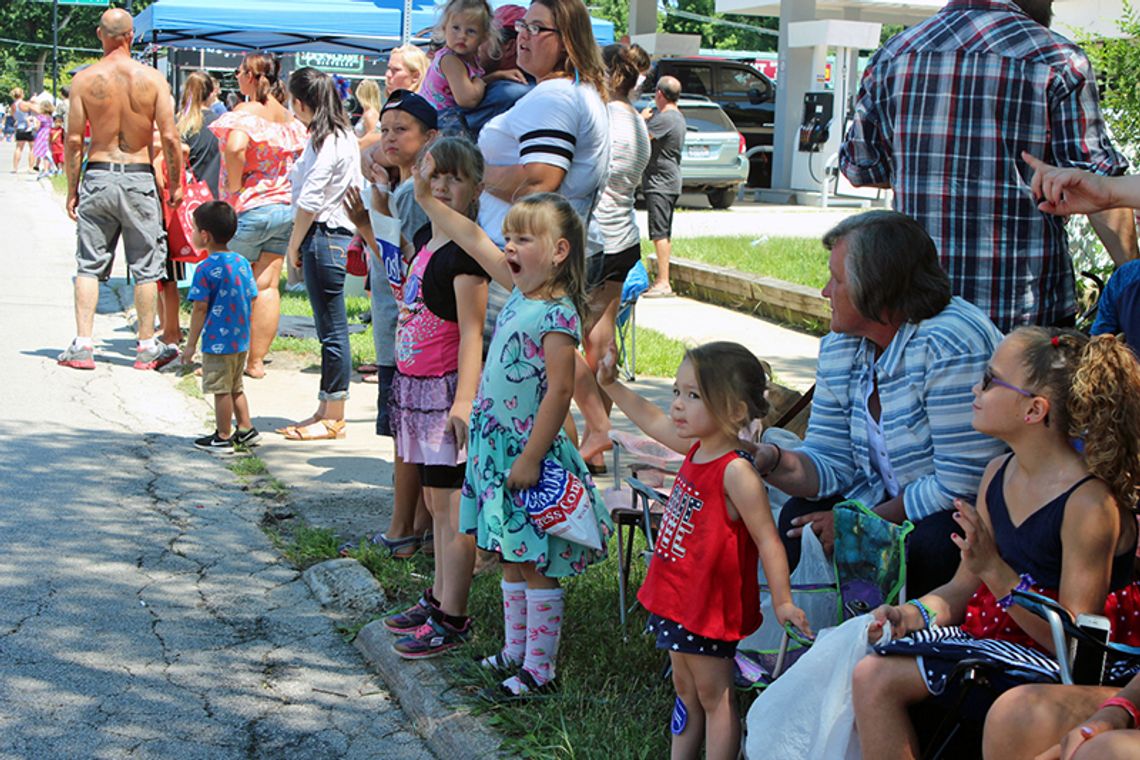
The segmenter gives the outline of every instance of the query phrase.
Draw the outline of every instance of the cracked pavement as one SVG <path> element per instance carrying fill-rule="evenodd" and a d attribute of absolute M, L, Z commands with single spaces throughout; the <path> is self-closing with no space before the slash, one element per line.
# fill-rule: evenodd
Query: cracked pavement
<path fill-rule="evenodd" d="M 103 287 L 96 323 L 97 369 L 90 373 L 59 368 L 54 358 L 73 334 L 71 279 L 74 269 L 74 229 L 45 182 L 9 173 L 11 144 L 0 146 L 0 214 L 7 237 L 0 254 L 6 276 L 0 298 L 3 414 L 0 418 L 0 714 L 0 758 L 279 758 L 338 757 L 431 758 L 402 711 L 313 599 L 297 572 L 281 559 L 259 527 L 267 503 L 246 493 L 221 461 L 190 447 L 189 438 L 204 432 L 204 405 L 174 389 L 168 377 L 132 369 L 134 338 L 114 289 Z M 121 253 L 114 270 L 120 285 L 124 266 Z"/>

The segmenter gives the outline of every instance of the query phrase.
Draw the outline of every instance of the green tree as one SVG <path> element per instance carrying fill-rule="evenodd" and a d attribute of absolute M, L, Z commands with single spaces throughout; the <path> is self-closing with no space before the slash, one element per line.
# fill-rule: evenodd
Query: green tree
<path fill-rule="evenodd" d="M 766 34 L 760 30 L 778 31 L 778 18 L 716 13 L 714 0 L 674 0 L 665 4 L 669 7 L 712 18 L 742 24 L 758 30 L 754 31 L 712 22 L 687 19 L 666 13 L 660 27 L 663 32 L 700 35 L 702 47 L 725 50 L 776 51 L 778 46 L 778 37 L 773 34 Z"/>
<path fill-rule="evenodd" d="M 0 82 L 7 84 L 1 92 L 6 97 L 9 87 L 17 84 L 29 92 L 40 90 L 46 81 L 50 87 L 52 28 L 52 3 L 39 0 L 4 0 L 0 5 L 0 38 L 17 42 L 0 42 Z M 107 6 L 86 6 L 62 5 L 58 8 L 61 82 L 67 79 L 61 74 L 77 63 L 90 57 L 92 53 L 68 48 L 98 49 L 99 43 L 94 31 L 100 16 Z M 154 0 L 133 0 L 132 12 L 138 13 Z M 124 6 L 123 1 L 114 4 Z"/>
<path fill-rule="evenodd" d="M 1134 149 L 1140 145 L 1140 79 L 1136 76 L 1140 69 L 1140 17 L 1131 3 L 1125 0 L 1123 17 L 1116 24 L 1123 37 L 1119 38 L 1083 37 L 1080 41 L 1091 59 L 1101 85 L 1101 100 L 1106 119 L 1116 139 L 1124 145 Z"/>

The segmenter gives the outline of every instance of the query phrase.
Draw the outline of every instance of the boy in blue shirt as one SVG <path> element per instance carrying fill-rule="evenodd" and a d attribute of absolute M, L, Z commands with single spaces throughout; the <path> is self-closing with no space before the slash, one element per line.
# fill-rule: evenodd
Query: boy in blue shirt
<path fill-rule="evenodd" d="M 236 230 L 237 222 L 235 212 L 226 202 L 212 201 L 203 204 L 193 211 L 192 245 L 209 252 L 209 257 L 197 265 L 187 299 L 195 304 L 183 357 L 184 364 L 192 363 L 200 336 L 202 336 L 202 393 L 214 395 L 216 429 L 213 434 L 194 440 L 197 448 L 232 455 L 235 444 L 250 446 L 258 442 L 260 436 L 252 424 L 247 401 L 243 391 L 243 374 L 250 337 L 250 317 L 251 303 L 258 293 L 254 275 L 247 259 L 226 249 Z M 231 430 L 231 422 L 236 415 L 236 432 Z"/>

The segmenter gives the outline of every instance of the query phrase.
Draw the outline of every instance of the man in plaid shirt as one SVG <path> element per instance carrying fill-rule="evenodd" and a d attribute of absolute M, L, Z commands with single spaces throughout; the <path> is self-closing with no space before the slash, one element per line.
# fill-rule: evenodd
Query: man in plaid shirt
<path fill-rule="evenodd" d="M 1024 150 L 1058 165 L 1086 169 L 1102 175 L 1120 175 L 1128 162 L 1114 149 L 1106 133 L 1091 65 L 1080 47 L 1048 29 L 1052 0 L 950 0 L 938 14 L 892 38 L 876 53 L 864 75 L 852 125 L 840 153 L 840 168 L 854 185 L 893 188 L 896 209 L 917 219 L 933 237 L 955 293 L 980 307 L 1004 333 L 1021 324 L 1072 324 L 1076 312 L 1075 283 L 1063 218 L 1039 212 L 1029 186 L 1034 173 L 1019 156 Z M 1119 209 L 1089 216 L 1116 263 L 1136 257 L 1136 234 L 1130 211 Z"/>

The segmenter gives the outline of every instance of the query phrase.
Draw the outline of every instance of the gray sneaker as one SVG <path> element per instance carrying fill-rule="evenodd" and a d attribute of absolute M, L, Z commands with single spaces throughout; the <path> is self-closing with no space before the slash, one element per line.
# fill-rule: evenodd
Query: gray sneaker
<path fill-rule="evenodd" d="M 178 357 L 180 353 L 177 347 L 156 341 L 155 347 L 149 350 L 139 349 L 137 353 L 134 368 L 141 370 L 156 370 L 165 366 Z"/>
<path fill-rule="evenodd" d="M 89 370 L 95 370 L 95 363 L 93 353 L 93 348 L 77 348 L 72 344 L 63 352 L 58 357 L 58 364 L 62 366 L 78 369 Z"/>

